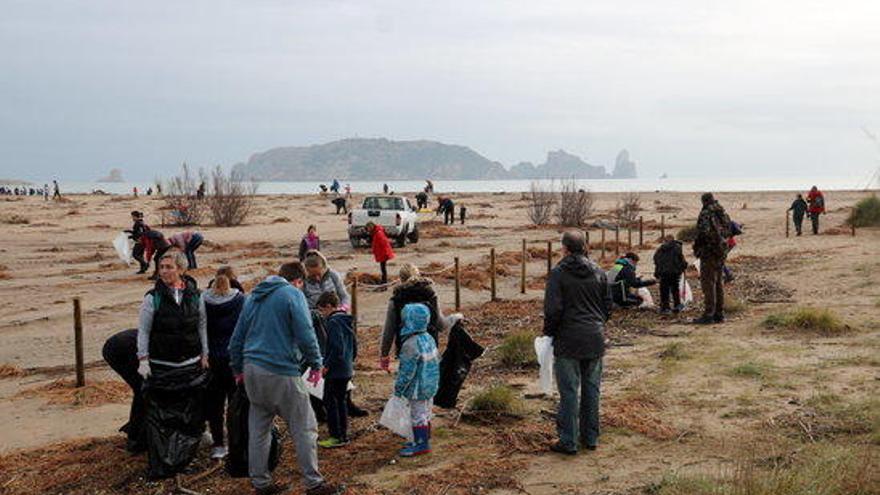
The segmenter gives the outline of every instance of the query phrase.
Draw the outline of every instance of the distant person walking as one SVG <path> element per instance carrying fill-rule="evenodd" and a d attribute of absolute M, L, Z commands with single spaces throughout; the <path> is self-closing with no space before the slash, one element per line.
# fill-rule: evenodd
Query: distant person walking
<path fill-rule="evenodd" d="M 43 187 L 42 194 L 45 202 L 49 200 L 49 186 L 46 182 Z"/>
<path fill-rule="evenodd" d="M 307 302 L 300 288 L 305 277 L 304 269 L 300 261 L 281 265 L 278 275 L 270 276 L 261 281 L 246 300 L 229 345 L 230 364 L 237 382 L 244 382 L 251 403 L 249 422 L 249 474 L 257 495 L 284 493 L 289 487 L 273 482 L 268 466 L 271 427 L 275 416 L 282 417 L 295 444 L 299 469 L 307 495 L 326 495 L 340 493 L 344 488 L 328 484 L 318 470 L 317 446 L 318 428 L 305 383 L 301 376 L 306 367 L 311 369 L 306 381 L 316 385 L 319 381 L 323 363 Z"/>
<path fill-rule="evenodd" d="M 61 199 L 60 187 L 57 181 L 58 180 L 53 180 L 53 188 L 54 190 L 53 195 L 53 199 Z"/>
<path fill-rule="evenodd" d="M 825 202 L 823 193 L 814 185 L 811 189 L 807 196 L 808 210 L 812 225 L 812 233 L 816 236 L 819 232 L 819 216 L 825 212 Z"/>
<path fill-rule="evenodd" d="M 702 316 L 694 320 L 693 323 L 700 324 L 720 323 L 724 321 L 724 302 L 723 269 L 729 247 L 728 242 L 731 221 L 724 209 L 714 198 L 711 193 L 704 193 L 701 198 L 703 206 L 697 221 L 697 236 L 693 244 L 694 255 L 700 259 L 700 273 L 701 285 L 704 297 L 704 311 Z"/>
<path fill-rule="evenodd" d="M 808 205 L 801 194 L 797 194 L 796 198 L 793 202 L 788 210 L 792 212 L 793 221 L 795 226 L 797 236 L 802 236 L 802 225 L 805 214 L 808 209 Z"/>
<path fill-rule="evenodd" d="M 566 231 L 562 237 L 562 259 L 551 272 L 545 289 L 543 334 L 553 338 L 554 366 L 560 398 L 556 422 L 559 440 L 550 447 L 552 451 L 569 455 L 577 454 L 579 447 L 594 451 L 597 447 L 600 431 L 599 410 L 600 388 L 604 350 L 604 326 L 610 315 L 612 303 L 606 273 L 587 257 L 585 235 L 579 231 Z"/>
<path fill-rule="evenodd" d="M 347 206 L 347 200 L 343 197 L 337 197 L 333 199 L 332 198 L 331 202 L 336 208 L 336 215 L 338 215 L 341 211 L 346 214 L 348 213 Z"/>
<path fill-rule="evenodd" d="M 395 254 L 383 227 L 372 222 L 367 222 L 366 227 L 371 239 L 371 246 L 375 261 L 380 264 L 381 276 L 381 284 L 387 284 L 387 262 L 395 257 Z"/>
<path fill-rule="evenodd" d="M 443 214 L 444 216 L 444 225 L 454 225 L 455 221 L 454 214 L 454 203 L 452 199 L 448 197 L 443 197 L 439 199 L 438 213 Z"/>

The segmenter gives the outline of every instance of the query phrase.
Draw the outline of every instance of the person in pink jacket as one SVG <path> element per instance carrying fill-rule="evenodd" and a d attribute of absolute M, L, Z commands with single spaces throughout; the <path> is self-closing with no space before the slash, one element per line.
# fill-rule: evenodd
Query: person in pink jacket
<path fill-rule="evenodd" d="M 172 246 L 177 248 L 184 253 L 188 262 L 188 270 L 197 269 L 197 263 L 195 255 L 195 251 L 200 247 L 204 240 L 201 233 L 192 231 L 184 231 L 175 234 L 168 239 L 168 240 Z"/>

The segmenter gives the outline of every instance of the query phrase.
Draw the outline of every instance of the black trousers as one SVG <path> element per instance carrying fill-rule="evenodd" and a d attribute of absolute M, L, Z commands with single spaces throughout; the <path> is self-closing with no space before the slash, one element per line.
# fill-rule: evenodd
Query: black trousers
<path fill-rule="evenodd" d="M 681 274 L 672 275 L 666 274 L 661 274 L 659 278 L 660 282 L 660 296 L 661 300 L 660 309 L 669 309 L 670 296 L 673 303 L 673 307 L 677 307 L 681 304 L 679 286 Z"/>
<path fill-rule="evenodd" d="M 119 332 L 108 338 L 103 347 L 102 352 L 103 358 L 114 371 L 129 385 L 133 392 L 133 396 L 128 423 L 120 429 L 128 435 L 127 449 L 132 452 L 138 452 L 146 449 L 146 443 L 144 422 L 145 418 L 145 402 L 142 392 L 143 380 L 138 371 L 139 361 L 137 357 L 137 329 L 130 329 Z"/>
<path fill-rule="evenodd" d="M 812 225 L 812 233 L 816 236 L 819 232 L 819 218 L 820 214 L 818 213 L 810 213 L 810 217 Z"/>
<path fill-rule="evenodd" d="M 145 249 L 143 244 L 140 242 L 136 242 L 132 248 L 132 258 L 136 260 L 139 263 L 141 272 L 145 272 L 149 265 L 144 258 L 144 253 Z"/>
<path fill-rule="evenodd" d="M 387 283 L 387 262 L 383 261 L 384 262 L 380 262 L 381 280 L 382 285 Z"/>
<path fill-rule="evenodd" d="M 804 216 L 802 215 L 794 215 L 793 220 L 797 235 L 801 235 L 802 233 L 802 227 Z"/>
<path fill-rule="evenodd" d="M 330 436 L 342 440 L 347 440 L 348 412 L 348 407 L 346 397 L 347 386 L 350 378 L 342 379 L 325 379 L 323 401 L 326 408 L 327 421 L 328 429 Z"/>
<path fill-rule="evenodd" d="M 460 222 L 463 226 L 465 224 L 467 208 L 463 206 L 459 208 L 459 212 Z"/>
<path fill-rule="evenodd" d="M 205 413 L 213 440 L 214 446 L 224 446 L 224 412 L 235 388 L 234 377 L 228 358 L 219 358 L 211 356 L 209 362 L 211 373 L 211 380 L 206 390 L 205 405 Z"/>
<path fill-rule="evenodd" d="M 454 208 L 447 208 L 445 209 L 444 210 L 444 224 L 454 224 L 455 219 L 454 216 Z"/>

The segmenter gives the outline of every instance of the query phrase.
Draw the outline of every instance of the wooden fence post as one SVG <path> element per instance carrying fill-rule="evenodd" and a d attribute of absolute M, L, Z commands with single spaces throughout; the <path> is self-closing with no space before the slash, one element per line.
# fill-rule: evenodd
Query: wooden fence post
<path fill-rule="evenodd" d="M 496 292 L 496 274 L 495 253 L 495 249 L 493 246 L 490 250 L 490 263 L 491 297 L 491 301 L 497 301 Z"/>
<path fill-rule="evenodd" d="M 353 328 L 356 332 L 358 323 L 358 282 L 357 271 L 355 271 L 355 276 L 352 283 L 351 306 L 351 311 L 353 322 Z"/>
<path fill-rule="evenodd" d="M 75 354 L 76 382 L 76 387 L 83 387 L 85 384 L 85 373 L 84 366 L 83 345 L 81 300 L 75 297 L 73 301 L 74 311 Z"/>
<path fill-rule="evenodd" d="M 786 210 L 785 215 L 786 216 L 785 223 L 785 235 L 787 239 L 790 235 L 790 216 L 788 210 Z"/>
<path fill-rule="evenodd" d="M 856 235 L 856 225 L 855 227 L 856 210 L 854 206 L 851 211 L 851 216 L 850 214 L 851 222 L 851 234 L 854 238 Z"/>
<path fill-rule="evenodd" d="M 455 269 L 454 267 L 455 289 L 455 309 L 457 312 L 461 310 L 460 287 L 460 265 L 459 258 L 455 256 L 454 261 Z"/>
<path fill-rule="evenodd" d="M 619 248 L 620 244 L 620 225 L 618 224 L 616 229 L 615 232 L 615 257 L 618 257 L 620 252 Z"/>
<path fill-rule="evenodd" d="M 522 250 L 521 273 L 521 294 L 526 294 L 526 260 L 527 252 L 526 239 L 522 239 Z"/>
<path fill-rule="evenodd" d="M 550 273 L 552 270 L 552 241 L 547 241 L 547 274 L 549 278 Z"/>
<path fill-rule="evenodd" d="M 633 235 L 632 231 L 632 227 L 628 225 L 628 233 L 627 231 L 628 239 L 628 250 L 632 250 L 632 245 L 633 247 L 632 240 Z"/>
<path fill-rule="evenodd" d="M 639 216 L 639 245 L 640 249 L 643 245 L 644 247 L 643 234 L 643 216 Z"/>
<path fill-rule="evenodd" d="M 661 215 L 661 239 L 664 239 L 665 237 L 665 215 Z"/>
<path fill-rule="evenodd" d="M 606 250 L 606 230 L 603 226 L 601 233 L 601 260 L 605 260 Z"/>

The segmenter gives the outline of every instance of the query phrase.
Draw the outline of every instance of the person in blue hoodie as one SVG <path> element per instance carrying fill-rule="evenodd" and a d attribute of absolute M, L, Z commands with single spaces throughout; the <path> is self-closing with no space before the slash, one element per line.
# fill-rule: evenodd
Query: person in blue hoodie
<path fill-rule="evenodd" d="M 345 487 L 328 484 L 318 470 L 317 451 L 317 424 L 301 374 L 307 368 L 311 369 L 307 381 L 317 385 L 323 364 L 306 299 L 301 289 L 306 274 L 300 261 L 282 265 L 277 276 L 269 276 L 257 285 L 245 303 L 229 344 L 230 365 L 238 383 L 243 381 L 250 400 L 249 425 L 249 473 L 256 495 L 270 495 L 284 492 L 289 487 L 273 482 L 268 467 L 271 426 L 276 415 L 283 418 L 295 444 L 299 467 L 307 495 L 324 495 L 341 493 Z"/>
<path fill-rule="evenodd" d="M 340 301 L 335 292 L 324 292 L 318 299 L 316 306 L 317 310 L 321 315 L 326 333 L 326 342 L 324 354 L 324 366 L 322 373 L 324 377 L 323 402 L 326 409 L 327 423 L 330 437 L 317 443 L 324 448 L 335 448 L 347 445 L 349 441 L 347 433 L 348 421 L 348 412 L 347 389 L 354 372 L 354 362 L 357 356 L 357 343 L 353 328 L 353 317 L 340 308 Z"/>
<path fill-rule="evenodd" d="M 402 344 L 399 356 L 398 374 L 395 383 L 394 394 L 398 397 L 409 400 L 414 442 L 407 443 L 399 454 L 405 458 L 430 453 L 430 429 L 433 400 L 439 386 L 439 360 L 436 342 L 427 332 L 428 325 L 431 315 L 429 308 L 420 302 L 405 305 L 401 312 L 404 325 L 400 333 Z"/>
<path fill-rule="evenodd" d="M 227 453 L 224 440 L 224 413 L 227 402 L 231 399 L 235 386 L 233 375 L 229 362 L 228 345 L 244 304 L 244 294 L 231 286 L 231 280 L 225 271 L 218 270 L 211 287 L 203 293 L 207 319 L 207 329 L 209 353 L 209 363 L 212 377 L 207 390 L 205 410 L 213 442 L 211 459 L 223 459 Z"/>

